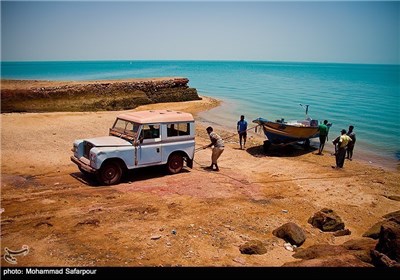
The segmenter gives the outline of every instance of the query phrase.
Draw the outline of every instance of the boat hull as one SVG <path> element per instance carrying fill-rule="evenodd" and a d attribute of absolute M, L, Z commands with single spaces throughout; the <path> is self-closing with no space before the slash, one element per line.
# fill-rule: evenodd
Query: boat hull
<path fill-rule="evenodd" d="M 300 121 L 298 125 L 292 125 L 285 123 L 269 121 L 265 119 L 259 118 L 252 122 L 260 124 L 263 129 L 265 135 L 272 144 L 288 144 L 296 142 L 305 141 L 319 136 L 318 125 L 314 126 L 310 126 L 302 125 Z"/>

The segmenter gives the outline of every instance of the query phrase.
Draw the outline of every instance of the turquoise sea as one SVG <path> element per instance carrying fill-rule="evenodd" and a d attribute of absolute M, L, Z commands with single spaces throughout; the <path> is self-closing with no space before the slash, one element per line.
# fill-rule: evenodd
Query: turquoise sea
<path fill-rule="evenodd" d="M 354 157 L 371 163 L 395 168 L 400 162 L 400 65 L 337 64 L 333 63 L 311 63 L 232 61 L 84 61 L 62 62 L 1 62 L 1 77 L 13 79 L 78 80 L 118 79 L 181 76 L 189 79 L 189 86 L 197 89 L 200 95 L 214 97 L 224 101 L 222 106 L 200 115 L 203 120 L 225 126 L 235 132 L 235 125 L 241 113 L 245 115 L 250 125 L 252 120 L 259 117 L 275 120 L 283 118 L 287 120 L 304 118 L 305 112 L 301 104 L 309 104 L 309 116 L 320 121 L 326 119 L 333 124 L 330 133 L 330 140 L 339 135 L 341 129 L 348 129 L 348 125 L 354 125 L 357 138 L 357 142 L 354 152 Z M 331 148 L 330 141 L 325 147 Z"/>

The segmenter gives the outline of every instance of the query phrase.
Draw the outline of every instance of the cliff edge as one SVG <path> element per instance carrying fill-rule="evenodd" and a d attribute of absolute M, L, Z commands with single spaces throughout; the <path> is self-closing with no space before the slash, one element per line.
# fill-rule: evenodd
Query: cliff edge
<path fill-rule="evenodd" d="M 54 81 L 32 80 L 1 80 L 1 109 L 2 113 L 9 112 L 46 112 L 69 111 L 107 111 L 132 109 L 141 105 L 155 103 L 188 101 L 201 99 L 198 95 L 197 90 L 188 86 L 189 79 L 180 77 L 172 77 L 170 78 L 159 78 L 116 80 L 86 81 Z"/>

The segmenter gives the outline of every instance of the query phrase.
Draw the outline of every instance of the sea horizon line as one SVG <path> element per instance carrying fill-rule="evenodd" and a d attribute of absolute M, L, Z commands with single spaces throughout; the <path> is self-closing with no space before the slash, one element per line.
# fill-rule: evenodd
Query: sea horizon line
<path fill-rule="evenodd" d="M 279 60 L 245 60 L 223 59 L 89 59 L 85 60 L 75 59 L 77 60 L 71 59 L 73 60 L 0 60 L 0 63 L 35 63 L 40 62 L 55 63 L 66 62 L 64 63 L 73 62 L 214 62 L 218 63 L 222 62 L 229 63 L 229 62 L 236 63 L 269 63 L 284 64 L 288 63 L 297 64 L 321 64 L 344 65 L 367 65 L 390 66 L 395 66 L 400 67 L 400 61 L 398 64 L 386 63 L 355 62 L 350 62 L 310 61 L 301 61 Z"/>

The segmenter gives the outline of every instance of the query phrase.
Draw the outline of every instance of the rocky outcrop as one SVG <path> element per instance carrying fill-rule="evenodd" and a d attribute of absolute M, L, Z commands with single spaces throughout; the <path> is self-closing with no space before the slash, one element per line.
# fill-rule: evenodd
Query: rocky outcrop
<path fill-rule="evenodd" d="M 188 87 L 188 78 L 178 78 L 171 78 L 137 79 L 125 80 L 103 81 L 62 82 L 56 81 L 30 81 L 2 80 L 1 85 L 1 102 L 2 112 L 43 112 L 66 111 L 89 111 L 112 110 L 121 110 L 132 109 L 140 105 L 152 103 L 187 101 L 200 99 L 196 89 Z"/>
<path fill-rule="evenodd" d="M 400 267 L 400 220 L 395 218 L 391 218 L 385 223 L 381 227 L 379 235 L 379 239 L 378 243 L 375 248 L 371 253 L 373 259 L 376 266 L 393 266 Z"/>
<path fill-rule="evenodd" d="M 307 248 L 298 248 L 292 256 L 302 260 L 293 262 L 286 263 L 282 266 L 308 266 L 349 267 L 353 266 L 358 267 L 385 267 L 400 268 L 400 212 L 396 211 L 383 216 L 384 220 L 378 222 L 370 228 L 367 232 L 363 234 L 363 238 L 353 240 L 349 240 L 341 245 L 321 244 L 313 245 Z M 332 235 L 336 237 L 352 233 L 348 229 L 344 229 L 344 224 L 336 213 L 332 210 L 324 208 L 309 218 L 308 222 L 323 231 L 334 231 Z"/>
<path fill-rule="evenodd" d="M 375 247 L 371 250 L 370 254 L 372 261 L 375 266 L 382 267 L 400 267 L 400 211 L 396 211 L 387 214 L 382 217 L 385 219 L 376 223 L 369 229 L 363 234 L 363 237 L 368 237 L 373 239 L 378 240 L 378 242 Z"/>
<path fill-rule="evenodd" d="M 380 234 L 381 230 L 381 227 L 388 223 L 393 222 L 399 224 L 400 224 L 400 211 L 396 211 L 387 214 L 382 217 L 385 219 L 376 223 L 363 234 L 363 237 L 369 237 L 375 239 L 379 239 Z"/>
<path fill-rule="evenodd" d="M 365 239 L 350 240 L 341 245 L 334 245 L 326 244 L 314 245 L 303 249 L 299 248 L 296 253 L 292 255 L 295 258 L 302 259 L 298 261 L 285 263 L 283 266 L 293 266 L 297 267 L 301 266 L 338 267 L 373 267 L 370 251 L 374 248 L 377 242 L 374 240 L 367 238 L 363 238 Z"/>
<path fill-rule="evenodd" d="M 286 263 L 281 267 L 339 267 L 373 267 L 372 265 L 364 262 L 360 260 L 355 256 L 351 254 L 342 254 L 339 259 L 337 256 L 328 256 L 324 258 L 308 259 L 295 262 L 290 262 Z"/>
<path fill-rule="evenodd" d="M 304 249 L 300 248 L 297 251 L 297 252 L 292 255 L 294 258 L 303 259 L 311 259 L 322 258 L 328 256 L 337 256 L 343 254 L 348 251 L 344 248 L 345 247 L 334 245 L 325 244 L 322 244 L 318 245 L 313 245 L 309 247 Z"/>

